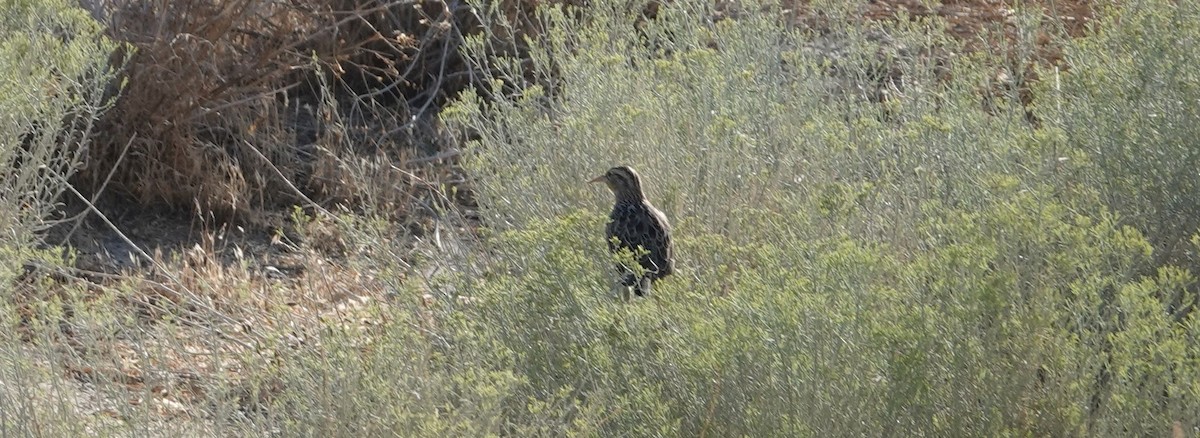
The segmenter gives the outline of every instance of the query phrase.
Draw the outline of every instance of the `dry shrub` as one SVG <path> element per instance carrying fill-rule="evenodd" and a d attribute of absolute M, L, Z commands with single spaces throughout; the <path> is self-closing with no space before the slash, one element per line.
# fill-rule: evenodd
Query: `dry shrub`
<path fill-rule="evenodd" d="M 368 203 L 403 200 L 410 178 L 403 169 L 444 162 L 420 158 L 405 167 L 416 151 L 423 157 L 452 150 L 454 141 L 437 123 L 436 110 L 475 78 L 456 51 L 466 32 L 477 31 L 479 21 L 465 2 L 306 0 L 302 1 L 196 0 L 174 1 L 119 0 L 88 5 L 94 15 L 106 23 L 111 36 L 136 48 L 120 55 L 128 60 L 126 91 L 103 123 L 100 139 L 76 184 L 95 193 L 103 190 L 129 196 L 144 205 L 159 203 L 231 214 L 298 203 L 302 194 L 323 202 Z"/>
<path fill-rule="evenodd" d="M 298 29 L 294 12 L 245 0 L 213 3 L 198 1 L 170 2 L 113 2 L 100 14 L 106 19 L 111 37 L 131 43 L 137 49 L 122 55 L 129 57 L 126 90 L 113 112 L 104 120 L 102 139 L 80 179 L 84 186 L 97 191 L 112 168 L 116 167 L 112 187 L 136 197 L 143 202 L 191 203 L 197 197 L 204 205 L 232 209 L 245 208 L 250 198 L 250 182 L 263 177 L 250 172 L 258 163 L 241 153 L 245 140 L 268 151 L 282 144 L 247 135 L 271 109 L 275 91 L 289 66 L 287 48 Z"/>

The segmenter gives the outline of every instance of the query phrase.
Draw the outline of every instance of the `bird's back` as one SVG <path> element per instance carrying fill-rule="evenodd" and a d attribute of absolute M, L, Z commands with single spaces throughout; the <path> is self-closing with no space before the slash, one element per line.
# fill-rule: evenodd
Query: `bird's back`
<path fill-rule="evenodd" d="M 648 201 L 640 202 L 617 202 L 610 216 L 610 221 L 606 229 L 609 242 L 609 249 L 614 252 L 624 247 L 634 250 L 640 246 L 649 253 L 638 259 L 640 265 L 648 271 L 647 277 L 652 280 L 670 275 L 673 271 L 673 252 L 670 234 L 670 225 L 664 214 L 655 208 Z M 612 243 L 613 236 L 617 238 L 621 245 Z"/>

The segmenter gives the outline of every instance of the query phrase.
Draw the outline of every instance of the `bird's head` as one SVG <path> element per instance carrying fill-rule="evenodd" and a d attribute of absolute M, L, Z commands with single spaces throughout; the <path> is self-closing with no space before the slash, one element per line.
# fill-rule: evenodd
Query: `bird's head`
<path fill-rule="evenodd" d="M 604 174 L 589 181 L 589 183 L 604 182 L 614 194 L 618 201 L 625 200 L 632 200 L 639 201 L 644 199 L 644 195 L 642 189 L 639 175 L 631 168 L 627 166 L 618 166 L 610 169 Z"/>

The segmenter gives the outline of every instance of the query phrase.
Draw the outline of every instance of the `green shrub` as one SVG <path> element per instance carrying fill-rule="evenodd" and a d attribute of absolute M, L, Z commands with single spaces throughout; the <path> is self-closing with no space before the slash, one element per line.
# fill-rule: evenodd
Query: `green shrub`
<path fill-rule="evenodd" d="M 1196 67 L 1200 62 L 1200 50 L 1194 42 L 1200 37 L 1200 5 L 1151 0 L 1122 3 L 1121 7 L 1107 10 L 1088 36 L 1068 45 L 1064 58 L 1070 69 L 1046 83 L 1041 92 L 1047 95 L 1041 111 L 1053 127 L 1063 130 L 1069 150 L 1081 152 L 1091 164 L 1087 182 L 1099 189 L 1105 202 L 1122 215 L 1123 221 L 1141 229 L 1154 244 L 1159 263 L 1182 263 L 1191 268 L 1199 266 L 1188 241 L 1200 228 L 1200 205 L 1194 201 L 1200 194 L 1200 149 L 1196 143 L 1200 130 L 1196 122 L 1200 109 L 1195 103 L 1200 97 L 1200 82 Z"/>
<path fill-rule="evenodd" d="M 478 136 L 469 156 L 488 224 L 496 232 L 485 241 L 488 258 L 464 264 L 455 289 L 483 303 L 466 309 L 473 336 L 488 336 L 510 362 L 493 364 L 518 376 L 503 422 L 513 428 L 537 423 L 549 408 L 574 429 L 619 434 L 743 436 L 879 434 L 986 435 L 1123 435 L 1143 430 L 1166 434 L 1176 420 L 1189 431 L 1197 426 L 1186 412 L 1200 405 L 1188 376 L 1198 372 L 1193 318 L 1177 324 L 1164 318 L 1162 299 L 1193 283 L 1186 272 L 1171 268 L 1150 279 L 1153 251 L 1140 231 L 1106 206 L 1111 190 L 1092 182 L 1095 161 L 1060 145 L 1078 140 L 1070 129 L 1029 127 L 1015 96 L 1000 96 L 986 109 L 979 94 L 996 70 L 1015 63 L 983 55 L 961 56 L 929 20 L 854 25 L 833 16 L 829 33 L 812 34 L 785 27 L 767 10 L 712 24 L 694 3 L 678 1 L 634 32 L 634 18 L 615 9 L 588 9 L 577 22 L 555 8 L 542 10 L 550 30 L 534 51 L 536 66 L 559 82 L 525 82 L 518 70 L 497 72 L 489 100 L 469 93 L 445 115 Z M 675 223 L 680 272 L 657 286 L 655 297 L 626 305 L 608 296 L 608 262 L 600 232 L 611 199 L 607 192 L 581 183 L 617 163 L 641 169 L 650 197 Z M 476 57 L 489 53 L 482 38 L 473 43 Z"/>
<path fill-rule="evenodd" d="M 5 228 L 0 245 L 26 246 L 34 237 L 34 233 L 45 228 L 45 220 L 54 210 L 61 194 L 67 189 L 66 179 L 81 165 L 96 120 L 109 103 L 114 87 L 110 82 L 114 76 L 107 59 L 117 46 L 103 37 L 101 28 L 86 12 L 63 1 L 14 1 L 0 3 L 0 67 L 5 73 L 0 79 L 0 150 L 0 221 Z"/>
<path fill-rule="evenodd" d="M 1196 102 L 1200 95 L 1195 76 L 1200 54 L 1193 43 L 1200 35 L 1200 9 L 1195 4 L 1140 0 L 1105 10 L 1087 36 L 1074 41 L 1065 50 L 1066 72 L 1043 72 L 1048 79 L 1037 92 L 1047 97 L 1037 105 L 1050 133 L 1060 138 L 1052 145 L 1082 163 L 1073 181 L 1093 187 L 1102 201 L 1118 214 L 1118 222 L 1142 231 L 1153 248 L 1152 260 L 1139 271 L 1145 278 L 1116 286 L 1103 299 L 1105 322 L 1114 334 L 1103 341 L 1097 392 L 1091 401 L 1094 432 L 1122 436 L 1144 430 L 1165 431 L 1166 425 L 1178 420 L 1187 433 L 1195 433 L 1199 425 L 1187 412 L 1200 404 L 1200 394 L 1192 384 L 1197 354 L 1196 307 L 1198 285 L 1193 276 L 1198 264 L 1194 237 L 1198 229 L 1196 200 L 1200 177 L 1196 172 L 1200 151 L 1194 141 L 1198 134 Z"/>
<path fill-rule="evenodd" d="M 59 208 L 69 178 L 85 159 L 94 123 L 108 105 L 116 88 L 108 57 L 118 47 L 103 37 L 101 27 L 86 13 L 68 1 L 9 1 L 0 2 L 0 83 L 0 287 L 4 291 L 0 306 L 0 326 L 5 330 L 0 343 L 0 413 L 0 429 L 7 435 L 78 435 L 99 433 L 114 424 L 102 421 L 80 422 L 91 410 L 82 391 L 62 379 L 60 370 L 51 366 L 62 357 L 58 349 L 44 348 L 56 324 L 43 325 L 30 315 L 41 313 L 50 321 L 63 312 L 62 302 L 40 291 L 51 287 L 48 283 L 27 279 L 16 280 L 30 262 L 53 266 L 62 261 L 59 254 L 32 248 Z"/>

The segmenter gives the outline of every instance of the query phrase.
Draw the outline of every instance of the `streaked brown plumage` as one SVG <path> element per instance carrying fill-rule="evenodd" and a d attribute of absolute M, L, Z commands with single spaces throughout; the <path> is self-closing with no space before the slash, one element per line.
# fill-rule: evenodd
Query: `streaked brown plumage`
<path fill-rule="evenodd" d="M 638 258 L 638 262 L 647 272 L 642 278 L 638 278 L 632 270 L 620 264 L 616 267 L 622 278 L 622 284 L 627 287 L 636 286 L 635 293 L 639 296 L 647 295 L 653 282 L 669 275 L 673 272 L 673 252 L 670 225 L 665 215 L 651 204 L 645 197 L 639 176 L 631 167 L 619 166 L 608 170 L 605 174 L 589 182 L 605 182 L 615 196 L 615 202 L 606 231 L 610 251 L 616 252 L 625 247 L 636 253 L 636 248 L 644 248 L 648 253 Z M 613 243 L 614 236 L 619 243 Z"/>

